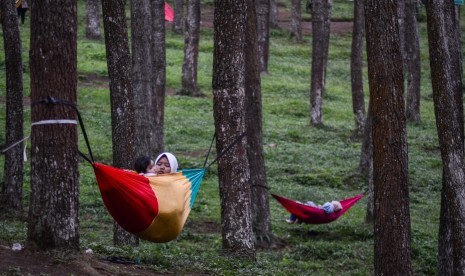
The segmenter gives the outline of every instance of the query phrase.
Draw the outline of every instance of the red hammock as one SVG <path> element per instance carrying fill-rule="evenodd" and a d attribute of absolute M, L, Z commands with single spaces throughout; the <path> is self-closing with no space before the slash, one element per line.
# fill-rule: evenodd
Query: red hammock
<path fill-rule="evenodd" d="M 174 20 L 174 12 L 170 5 L 166 2 L 164 4 L 165 20 L 171 22 Z"/>
<path fill-rule="evenodd" d="M 361 199 L 364 195 L 362 194 L 349 198 L 341 200 L 342 210 L 340 211 L 329 214 L 326 214 L 325 211 L 319 208 L 306 205 L 290 199 L 274 194 L 271 195 L 286 209 L 292 214 L 297 217 L 300 222 L 311 224 L 322 224 L 331 222 L 337 219 L 350 209 L 355 203 Z"/>

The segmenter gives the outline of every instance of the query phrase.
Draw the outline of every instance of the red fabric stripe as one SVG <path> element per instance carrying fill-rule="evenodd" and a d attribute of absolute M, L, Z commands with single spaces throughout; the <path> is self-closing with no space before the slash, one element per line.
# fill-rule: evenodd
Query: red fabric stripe
<path fill-rule="evenodd" d="M 350 209 L 350 208 L 365 195 L 362 194 L 349 198 L 340 201 L 343 208 L 341 211 L 327 214 L 322 209 L 306 205 L 284 197 L 278 195 L 272 194 L 273 197 L 286 209 L 297 217 L 299 221 L 311 224 L 319 224 L 328 223 L 333 221 L 337 219 Z"/>
<path fill-rule="evenodd" d="M 118 224 L 124 229 L 129 232 L 134 233 L 142 232 L 148 228 L 158 213 L 158 202 L 156 196 L 149 183 L 149 179 L 134 172 L 120 169 L 98 163 L 93 163 L 94 170 L 100 190 L 104 204 L 111 215 Z"/>
<path fill-rule="evenodd" d="M 165 20 L 171 22 L 174 20 L 174 12 L 170 5 L 166 2 L 164 4 Z"/>

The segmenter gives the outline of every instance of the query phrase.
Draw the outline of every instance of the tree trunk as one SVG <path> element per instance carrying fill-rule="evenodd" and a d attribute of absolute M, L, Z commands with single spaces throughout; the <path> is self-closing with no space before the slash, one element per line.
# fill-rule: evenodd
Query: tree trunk
<path fill-rule="evenodd" d="M 452 232 L 450 212 L 448 204 L 448 200 L 446 199 L 446 195 L 443 191 L 441 194 L 440 223 L 439 227 L 438 246 L 438 275 L 450 276 L 454 275 L 454 256 L 453 247 Z M 445 186 L 444 170 L 443 172 L 443 186 Z"/>
<path fill-rule="evenodd" d="M 329 48 L 330 26 L 331 12 L 332 0 L 313 0 L 312 19 L 312 56 L 311 79 L 311 110 L 310 115 L 311 121 L 311 125 L 315 126 L 323 124 L 323 116 L 322 112 L 323 102 L 323 98 L 325 87 L 326 72 Z"/>
<path fill-rule="evenodd" d="M 100 39 L 101 35 L 100 28 L 100 13 L 99 0 L 87 0 L 86 2 L 87 14 L 86 37 L 86 38 L 91 39 L 96 39 L 94 40 Z"/>
<path fill-rule="evenodd" d="M 183 0 L 174 0 L 173 3 L 173 7 L 174 17 L 172 27 L 172 31 L 177 34 L 183 34 L 184 17 L 183 8 Z M 188 4 L 192 1 L 188 0 Z"/>
<path fill-rule="evenodd" d="M 2 12 L 1 20 L 2 20 L 3 35 L 5 54 L 6 90 L 6 147 L 13 146 L 9 149 L 5 152 L 3 192 L 0 196 L 0 209 L 3 213 L 10 212 L 14 215 L 21 216 L 23 209 L 22 201 L 23 189 L 23 143 L 12 146 L 23 138 L 23 123 L 24 119 L 23 108 L 23 77 L 22 73 L 23 69 L 21 51 L 22 53 L 21 39 L 18 25 L 18 21 L 14 1 L 2 1 L 0 8 Z"/>
<path fill-rule="evenodd" d="M 352 103 L 355 125 L 354 137 L 363 137 L 366 117 L 365 114 L 364 91 L 363 82 L 363 44 L 365 16 L 364 12 L 365 4 L 365 0 L 355 0 L 354 5 L 354 20 L 352 40 L 351 63 L 351 76 L 352 98 Z"/>
<path fill-rule="evenodd" d="M 298 43 L 302 43 L 303 41 L 302 29 L 301 22 L 301 0 L 292 0 L 291 23 L 291 36 L 294 37 L 296 42 Z"/>
<path fill-rule="evenodd" d="M 132 49 L 132 85 L 134 93 L 135 139 L 135 157 L 142 155 L 151 156 L 154 154 L 151 141 L 152 129 L 147 126 L 147 120 L 153 112 L 152 103 L 150 99 L 152 98 L 152 83 L 151 79 L 152 75 L 151 50 L 151 32 L 146 29 L 150 29 L 151 23 L 150 0 L 133 0 L 131 3 L 131 37 L 132 41 L 131 45 Z"/>
<path fill-rule="evenodd" d="M 198 58 L 199 50 L 200 28 L 200 0 L 192 0 L 188 2 L 188 12 L 186 24 L 186 32 L 184 54 L 184 61 L 182 69 L 182 89 L 179 94 L 193 96 L 202 96 L 197 82 L 198 74 Z"/>
<path fill-rule="evenodd" d="M 267 73 L 268 71 L 269 50 L 270 30 L 270 4 L 272 0 L 255 0 L 255 4 L 257 15 L 257 22 L 258 44 L 259 68 L 261 73 Z"/>
<path fill-rule="evenodd" d="M 269 24 L 270 28 L 278 28 L 278 21 L 279 13 L 278 4 L 278 0 L 269 0 L 269 20 Z"/>
<path fill-rule="evenodd" d="M 413 122 L 420 122 L 420 89 L 421 69 L 420 50 L 419 45 L 418 26 L 416 14 L 416 1 L 412 0 L 405 1 L 405 30 L 404 28 L 405 36 L 405 65 L 407 80 L 407 107 L 406 112 L 407 120 Z"/>
<path fill-rule="evenodd" d="M 28 223 L 28 242 L 34 244 L 43 249 L 62 248 L 70 249 L 75 251 L 79 251 L 79 180 L 77 146 L 77 126 L 75 110 L 62 102 L 63 101 L 71 105 L 76 105 L 77 77 L 77 1 L 66 0 L 45 5 L 41 2 L 31 1 L 31 36 L 30 61 L 31 83 L 31 120 L 32 124 L 31 141 L 31 193 Z M 48 97 L 52 97 L 57 100 L 57 104 L 41 102 Z"/>
<path fill-rule="evenodd" d="M 113 241 L 114 245 L 121 246 L 127 245 L 132 246 L 138 246 L 139 244 L 139 239 L 137 236 L 130 233 L 125 230 L 118 224 L 114 221 L 113 234 Z"/>
<path fill-rule="evenodd" d="M 367 178 L 368 182 L 367 210 L 365 221 L 368 223 L 374 223 L 374 201 L 373 162 L 373 152 L 372 129 L 372 125 L 371 104 L 369 104 L 368 113 L 366 120 L 362 145 L 361 153 L 361 157 L 359 167 L 359 172 L 362 176 Z"/>
<path fill-rule="evenodd" d="M 374 189 L 373 168 L 373 162 L 371 159 L 369 164 L 368 179 L 368 185 L 367 206 L 367 211 L 365 217 L 365 222 L 371 225 L 373 225 L 375 217 L 375 212 L 374 193 Z"/>
<path fill-rule="evenodd" d="M 406 123 L 404 108 L 404 94 L 402 64 L 398 16 L 397 11 L 397 2 L 390 1 L 366 0 L 366 28 L 368 68 L 372 122 L 373 156 L 374 205 L 374 261 L 375 275 L 412 275 L 410 236 L 410 225 L 408 179 L 408 155 L 407 146 Z"/>
<path fill-rule="evenodd" d="M 464 193 L 465 172 L 464 163 L 464 128 L 463 109 L 461 53 L 459 21 L 455 13 L 457 8 L 452 1 L 435 1 L 429 0 L 427 11 L 427 22 L 432 86 L 433 90 L 433 97 L 435 108 L 436 122 L 443 165 L 443 177 L 442 200 L 446 201 L 440 205 L 449 207 L 441 212 L 440 224 L 441 236 L 448 232 L 446 227 L 450 226 L 451 238 L 449 244 L 445 244 L 448 240 L 440 241 L 439 248 L 444 251 L 438 253 L 446 255 L 448 250 L 453 249 L 453 275 L 465 275 L 465 238 L 463 234 L 465 230 L 465 201 L 463 197 Z M 445 271 L 439 271 L 439 275 L 447 275 Z M 446 270 L 443 263 L 439 267 Z"/>
<path fill-rule="evenodd" d="M 106 53 L 108 70 L 110 81 L 110 96 L 112 127 L 113 166 L 120 168 L 131 169 L 135 158 L 135 139 L 134 96 L 131 81 L 131 63 L 128 38 L 128 32 L 125 13 L 125 0 L 109 1 L 111 0 L 102 0 L 102 9 L 104 20 L 104 26 Z M 138 237 L 131 235 L 115 224 L 114 233 L 114 243 L 117 245 L 138 245 Z"/>
<path fill-rule="evenodd" d="M 248 0 L 247 17 L 247 21 L 245 63 L 246 68 L 245 77 L 246 114 L 247 144 L 248 147 L 247 152 L 250 168 L 250 183 L 252 195 L 252 205 L 253 229 L 255 236 L 255 242 L 257 247 L 263 247 L 267 248 L 271 246 L 274 239 L 272 232 L 268 189 L 265 170 L 265 165 L 263 149 L 262 145 L 263 141 L 262 128 L 262 110 L 261 89 L 259 63 L 257 54 L 258 50 L 257 35 L 257 16 L 253 4 L 254 0 Z"/>
<path fill-rule="evenodd" d="M 372 161 L 373 156 L 372 133 L 372 121 L 371 108 L 371 104 L 369 104 L 368 113 L 366 120 L 361 151 L 361 156 L 358 171 L 359 169 L 359 173 L 363 176 L 368 176 L 370 165 Z"/>
<path fill-rule="evenodd" d="M 215 126 L 217 141 L 216 146 L 217 152 L 222 152 L 242 134 L 246 131 L 245 118 L 246 114 L 245 107 L 245 79 L 246 63 L 245 59 L 246 35 L 246 16 L 247 6 L 245 0 L 232 1 L 219 0 L 215 2 L 214 23 L 214 44 L 213 77 L 212 85 L 213 93 Z M 242 139 L 225 155 L 218 162 L 220 190 L 221 212 L 223 247 L 231 257 L 255 260 L 256 256 L 253 238 L 252 223 L 252 209 L 250 183 L 250 169 L 247 154 L 247 146 L 246 139 Z"/>
<path fill-rule="evenodd" d="M 166 60 L 165 37 L 164 1 L 160 0 L 151 0 L 151 5 L 152 25 L 151 29 L 153 37 L 152 40 L 152 85 L 152 105 L 154 110 L 152 128 L 152 143 L 154 150 L 157 154 L 162 152 L 164 147 L 164 133 L 163 129 L 164 121 L 165 87 L 166 81 Z"/>

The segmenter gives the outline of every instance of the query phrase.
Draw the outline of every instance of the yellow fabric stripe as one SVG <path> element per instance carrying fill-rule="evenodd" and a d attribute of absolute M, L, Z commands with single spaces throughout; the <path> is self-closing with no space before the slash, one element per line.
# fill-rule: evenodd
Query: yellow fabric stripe
<path fill-rule="evenodd" d="M 154 242 L 167 242 L 176 238 L 182 230 L 190 212 L 191 185 L 190 181 L 179 172 L 172 174 L 148 177 L 150 181 L 150 184 L 158 200 L 159 210 L 158 214 L 149 227 L 145 230 L 137 234 L 140 238 Z"/>

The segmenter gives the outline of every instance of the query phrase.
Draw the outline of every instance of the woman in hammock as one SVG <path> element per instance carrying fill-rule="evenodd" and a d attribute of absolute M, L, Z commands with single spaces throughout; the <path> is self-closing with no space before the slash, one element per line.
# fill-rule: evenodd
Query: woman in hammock
<path fill-rule="evenodd" d="M 340 202 L 339 201 L 335 201 L 327 202 L 322 205 L 317 205 L 312 201 L 308 201 L 304 204 L 306 205 L 318 208 L 324 210 L 326 214 L 330 214 L 336 212 L 338 212 L 342 210 L 342 206 Z M 299 222 L 297 218 L 294 214 L 291 213 L 289 219 L 286 219 L 286 222 L 291 223 L 295 223 Z"/>
<path fill-rule="evenodd" d="M 156 158 L 154 164 L 155 162 L 154 170 L 156 174 L 162 174 L 173 173 L 177 172 L 178 164 L 176 157 L 172 154 L 168 152 L 163 152 Z"/>
<path fill-rule="evenodd" d="M 137 158 L 134 164 L 134 170 L 140 175 L 148 176 L 152 176 L 164 174 L 169 173 L 174 173 L 177 171 L 178 163 L 176 157 L 172 154 L 168 152 L 164 152 L 157 157 L 155 163 L 151 158 L 147 156 L 141 156 Z"/>

